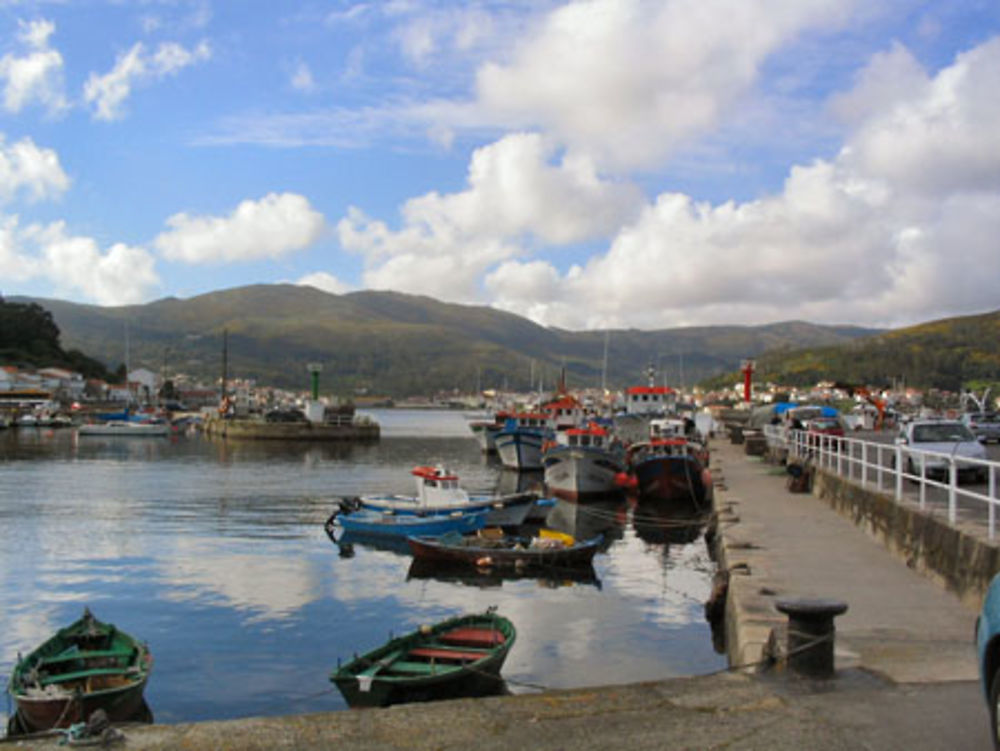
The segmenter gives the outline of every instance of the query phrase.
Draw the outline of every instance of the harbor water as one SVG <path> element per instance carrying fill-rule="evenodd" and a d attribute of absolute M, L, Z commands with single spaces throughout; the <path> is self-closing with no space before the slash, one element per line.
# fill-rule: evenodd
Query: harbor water
<path fill-rule="evenodd" d="M 621 498 L 595 504 L 562 504 L 552 511 L 551 524 L 570 532 L 604 531 L 608 545 L 586 572 L 555 572 L 542 578 L 506 578 L 417 568 L 407 553 L 363 544 L 335 545 L 323 528 L 339 497 L 375 493 L 413 493 L 412 466 L 443 463 L 458 473 L 464 487 L 474 494 L 512 489 L 524 481 L 481 454 L 461 412 L 382 410 L 369 413 L 382 424 L 382 440 L 365 445 L 214 441 L 196 433 L 165 438 L 78 437 L 73 429 L 0 430 L 0 670 L 6 679 L 17 658 L 89 608 L 97 616 L 149 643 L 156 663 L 145 696 L 156 721 L 168 723 L 345 709 L 344 701 L 327 678 L 338 662 L 427 622 L 493 606 L 515 622 L 519 635 L 503 670 L 509 692 L 620 683 L 708 673 L 725 667 L 725 658 L 715 652 L 702 605 L 710 595 L 713 567 L 699 529 L 679 526 L 668 509 L 645 509 Z"/>

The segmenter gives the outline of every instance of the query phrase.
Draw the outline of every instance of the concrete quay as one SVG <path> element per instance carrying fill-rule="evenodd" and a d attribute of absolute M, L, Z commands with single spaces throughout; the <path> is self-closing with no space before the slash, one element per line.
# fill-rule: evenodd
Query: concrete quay
<path fill-rule="evenodd" d="M 587 751 L 621 746 L 630 749 L 908 749 L 989 749 L 988 714 L 978 686 L 972 634 L 976 611 L 932 578 L 922 575 L 814 495 L 788 492 L 784 470 L 744 454 L 741 447 L 715 442 L 712 459 L 718 517 L 714 545 L 729 582 L 724 619 L 731 664 L 759 664 L 781 637 L 785 619 L 774 606 L 779 598 L 800 597 L 840 598 L 849 604 L 848 612 L 836 619 L 836 679 L 823 681 L 800 678 L 777 666 L 763 672 L 739 671 L 642 683 L 343 712 L 126 728 L 127 749 L 303 749 L 514 749 Z M 12 741 L 14 748 L 60 748 L 56 739 Z"/>

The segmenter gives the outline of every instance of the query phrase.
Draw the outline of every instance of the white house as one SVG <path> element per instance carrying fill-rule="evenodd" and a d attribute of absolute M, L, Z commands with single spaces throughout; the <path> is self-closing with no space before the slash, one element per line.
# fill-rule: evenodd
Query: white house
<path fill-rule="evenodd" d="M 134 394 L 139 401 L 144 401 L 155 398 L 158 393 L 160 386 L 160 380 L 158 375 L 152 371 L 144 368 L 129 370 L 128 379 L 129 390 Z"/>

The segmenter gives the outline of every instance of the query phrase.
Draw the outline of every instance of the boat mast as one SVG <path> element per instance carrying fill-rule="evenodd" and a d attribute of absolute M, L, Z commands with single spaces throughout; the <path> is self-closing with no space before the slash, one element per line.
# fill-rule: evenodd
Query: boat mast
<path fill-rule="evenodd" d="M 602 373 L 601 386 L 602 392 L 607 393 L 606 380 L 607 374 L 608 354 L 608 350 L 610 330 L 606 330 L 605 333 L 603 358 Z"/>
<path fill-rule="evenodd" d="M 228 329 L 224 329 L 223 336 L 222 364 L 221 385 L 221 392 L 220 405 L 225 406 L 227 387 L 228 355 Z"/>

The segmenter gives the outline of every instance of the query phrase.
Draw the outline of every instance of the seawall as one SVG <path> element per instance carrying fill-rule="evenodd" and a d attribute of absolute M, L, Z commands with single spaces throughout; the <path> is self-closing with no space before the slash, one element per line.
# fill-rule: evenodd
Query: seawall
<path fill-rule="evenodd" d="M 815 469 L 812 490 L 814 496 L 826 502 L 841 515 L 849 519 L 910 567 L 933 579 L 953 593 L 967 606 L 978 609 L 992 578 L 1000 569 L 1000 548 L 995 541 L 984 538 L 979 528 L 951 525 L 946 518 L 907 500 L 897 502 L 887 494 L 863 488 L 825 470 Z"/>

